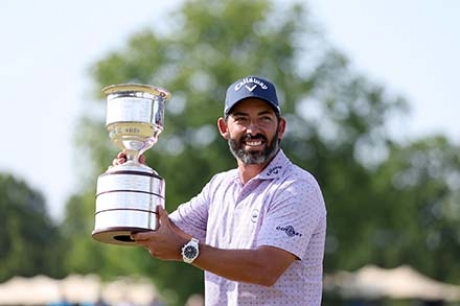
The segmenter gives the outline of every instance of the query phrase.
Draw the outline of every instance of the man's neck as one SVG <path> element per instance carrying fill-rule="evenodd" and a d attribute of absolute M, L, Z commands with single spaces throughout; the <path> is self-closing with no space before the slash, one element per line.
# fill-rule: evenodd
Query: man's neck
<path fill-rule="evenodd" d="M 269 162 L 262 164 L 245 164 L 241 162 L 238 162 L 238 167 L 240 179 L 243 185 L 263 171 Z"/>
<path fill-rule="evenodd" d="M 266 162 L 259 164 L 248 164 L 244 163 L 238 159 L 237 160 L 240 179 L 243 185 L 263 171 L 271 162 L 280 151 L 279 147 L 275 154 L 272 155 Z"/>

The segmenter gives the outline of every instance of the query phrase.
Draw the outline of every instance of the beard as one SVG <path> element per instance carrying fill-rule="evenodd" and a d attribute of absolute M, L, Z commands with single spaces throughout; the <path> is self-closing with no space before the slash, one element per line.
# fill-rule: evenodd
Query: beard
<path fill-rule="evenodd" d="M 279 145 L 278 132 L 277 130 L 270 144 L 267 140 L 265 136 L 258 134 L 254 136 L 248 135 L 243 136 L 239 141 L 234 139 L 230 136 L 228 140 L 229 147 L 232 154 L 236 158 L 245 164 L 262 164 L 270 160 L 279 150 Z M 256 140 L 264 140 L 267 145 L 264 149 L 260 151 L 246 150 L 243 147 L 245 141 Z"/>

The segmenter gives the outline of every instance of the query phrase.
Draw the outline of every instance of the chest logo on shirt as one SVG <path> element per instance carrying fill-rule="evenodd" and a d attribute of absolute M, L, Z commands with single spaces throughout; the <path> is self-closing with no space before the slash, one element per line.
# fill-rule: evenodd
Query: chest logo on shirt
<path fill-rule="evenodd" d="M 292 237 L 297 236 L 301 237 L 303 235 L 300 233 L 295 231 L 295 230 L 293 226 L 290 225 L 285 227 L 280 226 L 276 227 L 276 230 L 285 232 L 287 236 Z"/>
<path fill-rule="evenodd" d="M 274 167 L 269 169 L 267 172 L 267 176 L 269 176 L 273 174 L 278 174 L 279 170 L 283 167 L 281 166 L 274 166 Z"/>
<path fill-rule="evenodd" d="M 254 209 L 251 213 L 251 220 L 254 224 L 257 220 L 259 215 L 259 211 L 258 209 Z"/>

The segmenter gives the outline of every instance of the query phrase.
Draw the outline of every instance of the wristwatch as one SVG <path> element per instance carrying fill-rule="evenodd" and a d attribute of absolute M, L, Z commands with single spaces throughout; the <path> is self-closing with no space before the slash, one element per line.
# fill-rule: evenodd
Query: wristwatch
<path fill-rule="evenodd" d="M 182 253 L 183 261 L 187 263 L 191 263 L 198 257 L 199 253 L 199 240 L 195 238 L 192 238 L 188 243 L 184 245 L 182 249 Z"/>

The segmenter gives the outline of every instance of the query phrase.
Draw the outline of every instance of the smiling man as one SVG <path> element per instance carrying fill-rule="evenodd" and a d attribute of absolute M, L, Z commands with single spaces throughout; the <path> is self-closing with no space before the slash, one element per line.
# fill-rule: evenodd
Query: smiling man
<path fill-rule="evenodd" d="M 315 179 L 310 173 L 291 163 L 279 146 L 286 128 L 286 120 L 282 117 L 275 87 L 269 80 L 255 76 L 247 76 L 228 87 L 225 103 L 224 116 L 218 119 L 217 124 L 220 133 L 228 142 L 230 150 L 236 159 L 238 168 L 217 174 L 208 182 L 201 192 L 170 215 L 160 207 L 160 226 L 157 231 L 133 234 L 133 239 L 148 250 L 153 257 L 165 260 L 182 260 L 205 271 L 205 305 L 321 305 L 323 261 L 326 226 L 326 208 L 320 188 Z M 122 155 L 117 163 L 124 162 Z"/>

